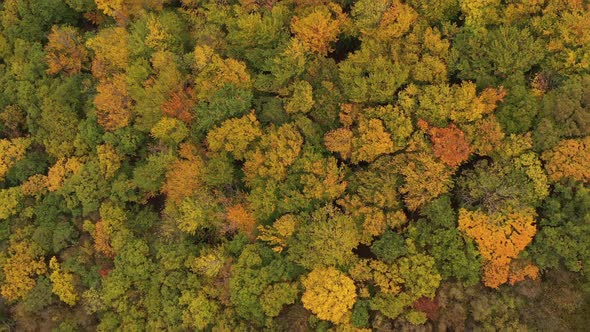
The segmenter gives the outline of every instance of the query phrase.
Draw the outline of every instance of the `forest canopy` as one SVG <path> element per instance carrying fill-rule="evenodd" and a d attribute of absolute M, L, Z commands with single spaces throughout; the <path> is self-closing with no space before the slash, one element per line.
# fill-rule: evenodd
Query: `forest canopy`
<path fill-rule="evenodd" d="M 590 1 L 584 0 L 7 0 L 0 2 L 0 331 L 447 331 L 562 331 L 586 329 L 590 321 Z"/>

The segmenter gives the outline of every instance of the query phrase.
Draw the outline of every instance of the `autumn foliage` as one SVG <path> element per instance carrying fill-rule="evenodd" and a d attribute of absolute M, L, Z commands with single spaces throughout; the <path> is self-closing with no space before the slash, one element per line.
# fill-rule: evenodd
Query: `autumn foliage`
<path fill-rule="evenodd" d="M 459 213 L 459 229 L 464 232 L 476 242 L 480 253 L 485 260 L 483 274 L 484 284 L 489 287 L 496 288 L 505 283 L 509 280 L 510 264 L 531 242 L 536 232 L 536 225 L 534 219 L 534 212 L 530 211 L 516 212 L 491 216 L 479 211 L 468 211 L 462 208 Z M 513 280 L 520 279 L 516 275 Z"/>

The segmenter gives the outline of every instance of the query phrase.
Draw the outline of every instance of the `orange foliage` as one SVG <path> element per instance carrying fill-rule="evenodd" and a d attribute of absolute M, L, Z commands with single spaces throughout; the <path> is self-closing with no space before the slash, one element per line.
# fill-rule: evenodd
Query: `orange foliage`
<path fill-rule="evenodd" d="M 94 237 L 95 243 L 94 241 L 94 246 L 96 251 L 103 254 L 107 257 L 111 258 L 115 257 L 115 253 L 110 243 L 111 236 L 108 225 L 103 221 L 98 221 L 95 225 Z"/>
<path fill-rule="evenodd" d="M 162 105 L 162 111 L 166 114 L 170 116 L 178 119 L 186 123 L 190 123 L 193 117 L 191 111 L 195 104 L 195 98 L 193 90 L 190 88 L 181 89 L 183 88 L 177 90 L 172 92 L 169 99 Z"/>
<path fill-rule="evenodd" d="M 238 204 L 230 207 L 226 211 L 226 217 L 230 224 L 230 228 L 236 228 L 242 231 L 252 239 L 254 239 L 254 230 L 256 225 L 256 221 L 250 212 L 246 210 L 242 204 Z"/>
<path fill-rule="evenodd" d="M 112 131 L 127 126 L 131 119 L 131 111 L 130 113 L 131 100 L 128 95 L 128 87 L 126 81 L 125 76 L 121 74 L 117 74 L 108 80 L 99 82 L 97 86 L 97 94 L 95 97 L 94 102 L 97 112 L 98 122 L 106 131 Z"/>
<path fill-rule="evenodd" d="M 535 213 L 532 209 L 519 212 L 504 214 L 488 215 L 480 211 L 468 211 L 462 208 L 459 212 L 459 229 L 475 240 L 478 246 L 479 251 L 485 260 L 484 271 L 484 284 L 489 287 L 495 288 L 508 281 L 511 261 L 531 242 L 536 232 L 535 222 L 533 218 Z"/>
<path fill-rule="evenodd" d="M 541 158 L 546 161 L 545 168 L 549 176 L 553 181 L 557 181 L 563 178 L 570 178 L 586 182 L 590 182 L 590 136 L 582 139 L 570 139 L 562 141 L 550 151 L 545 152 Z"/>
<path fill-rule="evenodd" d="M 527 265 L 515 271 L 511 268 L 511 274 L 509 278 L 509 281 L 510 285 L 514 285 L 516 283 L 522 281 L 527 277 L 533 280 L 536 280 L 539 275 L 539 271 L 540 272 L 538 267 L 532 264 L 527 264 Z"/>
<path fill-rule="evenodd" d="M 37 198 L 47 192 L 47 176 L 41 174 L 37 174 L 29 177 L 21 186 L 23 194 L 37 197 Z"/>
<path fill-rule="evenodd" d="M 47 71 L 48 74 L 56 74 L 62 71 L 69 75 L 78 73 L 82 68 L 82 64 L 87 55 L 86 50 L 78 33 L 73 27 L 58 27 L 54 26 L 48 36 L 48 43 L 45 48 L 46 54 L 46 60 L 49 67 Z"/>
<path fill-rule="evenodd" d="M 165 182 L 161 190 L 167 197 L 171 201 L 178 204 L 182 199 L 191 195 L 201 186 L 201 170 L 204 166 L 204 162 L 199 157 L 188 160 L 178 160 L 172 163 L 167 172 Z"/>
<path fill-rule="evenodd" d="M 433 144 L 433 152 L 442 162 L 451 167 L 459 166 L 460 164 L 468 159 L 471 153 L 471 148 L 467 139 L 463 131 L 462 131 L 453 124 L 445 128 L 429 127 L 424 121 L 420 120 L 419 126 L 421 125 L 430 136 Z"/>
<path fill-rule="evenodd" d="M 352 143 L 353 135 L 352 131 L 347 128 L 339 128 L 334 130 L 327 133 L 324 138 L 326 148 L 330 151 L 339 153 L 343 159 L 350 159 L 352 152 Z"/>

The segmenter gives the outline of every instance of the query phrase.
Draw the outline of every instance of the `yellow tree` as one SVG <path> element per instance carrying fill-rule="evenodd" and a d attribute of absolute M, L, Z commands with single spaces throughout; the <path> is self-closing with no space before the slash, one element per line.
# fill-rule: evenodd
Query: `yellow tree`
<path fill-rule="evenodd" d="M 389 133 L 386 131 L 382 121 L 378 119 L 370 119 L 367 121 L 361 121 L 359 124 L 359 137 L 354 139 L 353 140 L 353 149 L 351 159 L 352 162 L 357 163 L 361 161 L 371 162 L 375 160 L 378 156 L 394 152 L 394 144 Z"/>
<path fill-rule="evenodd" d="M 253 111 L 252 112 L 240 118 L 235 118 L 224 121 L 220 126 L 214 129 L 210 130 L 207 136 L 207 144 L 210 150 L 214 152 L 219 152 L 224 151 L 232 153 L 235 159 L 240 160 L 244 159 L 249 145 L 259 137 L 262 136 L 260 125 Z"/>
<path fill-rule="evenodd" d="M 321 319 L 330 321 L 337 324 L 344 322 L 346 315 L 351 309 L 356 300 L 356 288 L 353 281 L 348 276 L 332 267 L 315 269 L 308 274 L 302 281 L 305 291 L 301 299 L 304 306 L 315 314 Z"/>
<path fill-rule="evenodd" d="M 294 34 L 296 38 L 300 40 L 306 49 L 324 56 L 333 49 L 329 45 L 336 41 L 341 29 L 343 23 L 344 15 L 340 7 L 332 2 L 330 7 L 322 6 L 316 7 L 313 12 L 301 18 L 296 15 L 291 22 L 291 30 Z"/>
<path fill-rule="evenodd" d="M 233 84 L 238 88 L 250 89 L 252 83 L 245 64 L 243 62 L 230 58 L 224 59 L 215 53 L 213 49 L 207 46 L 197 46 L 194 51 L 195 65 L 198 74 L 195 80 L 196 86 L 196 95 L 197 99 L 206 99 L 214 94 L 226 84 Z"/>
<path fill-rule="evenodd" d="M 11 140 L 7 139 L 0 139 L 0 181 L 4 180 L 4 177 L 8 171 L 14 164 L 25 156 L 26 149 L 28 148 L 31 143 L 31 140 L 27 138 L 16 138 Z"/>
<path fill-rule="evenodd" d="M 115 27 L 113 28 L 101 29 L 98 34 L 87 42 L 87 46 L 94 51 L 92 63 L 92 72 L 95 77 L 99 79 L 103 79 L 116 73 L 125 71 L 128 67 L 129 55 L 127 30 L 123 27 Z"/>
<path fill-rule="evenodd" d="M 300 152 L 303 142 L 303 138 L 295 126 L 291 124 L 285 124 L 278 128 L 271 127 L 266 135 L 262 136 L 260 141 L 255 150 L 247 154 L 244 166 L 244 171 L 247 182 L 251 183 L 255 179 L 259 177 L 264 178 L 270 178 L 279 181 L 285 178 L 287 174 L 287 168 L 293 163 Z"/>
<path fill-rule="evenodd" d="M 505 283 L 509 280 L 510 272 L 510 264 L 527 245 L 530 244 L 536 232 L 536 227 L 534 219 L 535 213 L 533 209 L 526 209 L 522 211 L 502 214 L 488 215 L 480 211 L 469 211 L 462 208 L 459 212 L 459 229 L 474 240 L 478 246 L 479 251 L 485 261 L 483 271 L 483 275 L 484 284 L 489 287 L 496 288 Z"/>
<path fill-rule="evenodd" d="M 453 172 L 443 164 L 435 160 L 431 154 L 423 152 L 418 153 L 403 155 L 397 161 L 396 166 L 404 177 L 404 184 L 399 188 L 400 193 L 404 196 L 404 200 L 409 209 L 413 211 L 434 198 L 449 191 L 452 185 L 451 176 Z"/>
<path fill-rule="evenodd" d="M 1 293 L 4 298 L 10 301 L 14 301 L 23 297 L 35 287 L 35 276 L 46 273 L 46 265 L 42 256 L 40 248 L 35 244 L 30 243 L 20 238 L 21 236 L 20 231 L 14 235 L 16 239 L 12 240 L 7 250 L 8 254 L 8 258 L 3 263 L 2 267 L 5 279 L 0 287 Z"/>
<path fill-rule="evenodd" d="M 116 150 L 112 145 L 108 144 L 104 144 L 97 146 L 97 152 L 101 174 L 107 179 L 111 178 L 121 166 L 122 159 L 119 155 Z"/>
<path fill-rule="evenodd" d="M 49 169 L 47 177 L 47 186 L 48 190 L 52 192 L 59 190 L 62 186 L 64 181 L 71 176 L 79 171 L 83 164 L 80 159 L 76 157 L 73 157 L 68 159 L 64 158 L 60 159 Z"/>
<path fill-rule="evenodd" d="M 52 283 L 52 292 L 58 296 L 60 300 L 67 304 L 71 306 L 75 305 L 79 298 L 79 297 L 75 289 L 74 280 L 74 275 L 69 272 L 62 271 L 60 265 L 55 256 L 50 259 L 49 266 L 52 271 L 50 275 L 50 279 Z"/>
<path fill-rule="evenodd" d="M 254 232 L 256 224 L 256 220 L 248 210 L 241 204 L 237 204 L 227 208 L 226 213 L 226 218 L 229 223 L 231 228 L 238 229 L 248 236 L 249 238 L 254 239 Z"/>

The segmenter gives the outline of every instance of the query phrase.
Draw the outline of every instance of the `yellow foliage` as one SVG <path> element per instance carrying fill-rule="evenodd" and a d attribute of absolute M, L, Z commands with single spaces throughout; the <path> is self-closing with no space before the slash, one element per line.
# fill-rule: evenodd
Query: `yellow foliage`
<path fill-rule="evenodd" d="M 87 55 L 86 49 L 85 49 L 80 36 L 74 28 L 70 27 L 61 27 L 53 26 L 51 32 L 48 36 L 48 42 L 45 47 L 46 55 L 46 59 L 48 66 L 47 73 L 52 74 L 56 74 L 62 71 L 69 75 L 78 73 L 82 69 L 82 65 Z"/>
<path fill-rule="evenodd" d="M 382 121 L 378 119 L 371 119 L 367 121 L 361 121 L 359 125 L 359 137 L 354 139 L 353 140 L 353 149 L 351 159 L 351 161 L 356 163 L 362 161 L 372 162 L 380 155 L 386 154 L 394 152 L 394 144 L 389 133 L 386 131 Z"/>
<path fill-rule="evenodd" d="M 339 128 L 334 130 L 327 133 L 324 138 L 326 147 L 329 151 L 339 153 L 343 159 L 349 159 L 352 154 L 352 149 L 353 133 L 350 129 L 346 128 Z"/>
<path fill-rule="evenodd" d="M 22 189 L 19 187 L 12 187 L 4 189 L 0 189 L 0 220 L 5 219 L 17 213 L 18 211 L 18 207 L 22 198 Z"/>
<path fill-rule="evenodd" d="M 49 169 L 47 177 L 47 186 L 48 190 L 52 192 L 60 189 L 66 179 L 80 170 L 82 163 L 77 157 L 73 157 L 68 159 L 64 158 L 60 159 Z"/>
<path fill-rule="evenodd" d="M 198 74 L 196 80 L 196 97 L 199 99 L 206 99 L 220 89 L 226 84 L 233 84 L 238 88 L 242 88 L 247 89 L 251 87 L 252 82 L 246 66 L 243 62 L 230 58 L 224 59 L 215 53 L 213 49 L 208 46 L 202 46 L 200 45 L 196 47 L 194 52 L 195 64 Z"/>
<path fill-rule="evenodd" d="M 11 140 L 7 139 L 0 139 L 0 181 L 4 181 L 3 180 L 5 176 L 8 171 L 14 164 L 25 156 L 26 149 L 28 148 L 31 143 L 31 140 L 27 138 L 16 138 Z"/>
<path fill-rule="evenodd" d="M 166 174 L 166 180 L 161 189 L 162 193 L 166 194 L 169 201 L 176 204 L 186 197 L 191 195 L 202 186 L 201 175 L 201 171 L 204 167 L 204 163 L 203 160 L 197 157 L 192 157 L 191 159 L 185 160 L 177 160 L 170 165 Z"/>
<path fill-rule="evenodd" d="M 295 126 L 291 124 L 285 124 L 278 128 L 271 127 L 268 133 L 262 137 L 258 146 L 255 151 L 248 153 L 244 165 L 244 172 L 246 176 L 246 182 L 250 183 L 256 178 L 271 178 L 277 181 L 283 180 L 287 174 L 287 168 L 293 163 L 300 152 L 303 142 L 303 138 Z"/>
<path fill-rule="evenodd" d="M 74 282 L 74 276 L 72 273 L 66 272 L 61 271 L 60 265 L 54 255 L 49 262 L 50 269 L 54 271 L 50 274 L 50 279 L 52 283 L 52 292 L 58 296 L 60 300 L 67 304 L 71 306 L 75 305 L 79 297 L 75 289 Z"/>
<path fill-rule="evenodd" d="M 207 136 L 207 144 L 210 150 L 215 152 L 224 151 L 232 153 L 235 159 L 240 160 L 244 160 L 248 146 L 248 145 L 262 135 L 259 122 L 256 118 L 254 111 L 240 118 L 235 118 L 224 121 L 220 127 L 210 130 Z"/>
<path fill-rule="evenodd" d="M 321 268 L 315 269 L 308 274 L 302 281 L 305 291 L 301 299 L 304 306 L 315 314 L 321 319 L 330 321 L 337 324 L 343 322 L 345 315 L 349 312 L 356 300 L 356 288 L 352 279 L 341 272 L 332 267 L 327 268 Z"/>
<path fill-rule="evenodd" d="M 291 236 L 294 232 L 299 222 L 296 217 L 290 214 L 282 216 L 275 221 L 271 227 L 259 225 L 258 227 L 259 233 L 257 239 L 267 242 L 273 247 L 272 249 L 277 252 L 281 252 L 287 245 L 287 241 Z"/>
<path fill-rule="evenodd" d="M 348 183 L 344 180 L 345 176 L 343 169 L 338 166 L 337 160 L 333 157 L 312 161 L 306 161 L 304 165 L 304 170 L 308 173 L 301 176 L 301 183 L 303 186 L 303 193 L 308 198 L 321 200 L 323 199 L 331 201 L 341 196 L 344 192 Z"/>
<path fill-rule="evenodd" d="M 125 75 L 121 74 L 117 74 L 106 80 L 99 82 L 96 88 L 97 92 L 94 101 L 99 124 L 107 131 L 113 131 L 127 126 L 131 120 L 132 115 L 130 110 L 131 104 L 131 99 L 128 94 L 128 86 Z"/>
<path fill-rule="evenodd" d="M 400 193 L 404 195 L 404 200 L 409 209 L 413 211 L 429 201 L 450 190 L 452 183 L 451 176 L 453 172 L 442 163 L 437 162 L 431 154 L 425 153 L 418 153 L 408 156 L 399 166 L 399 171 L 404 177 L 405 181 L 404 185 L 400 187 Z"/>
<path fill-rule="evenodd" d="M 342 23 L 338 18 L 333 19 L 329 9 L 325 7 L 318 7 L 312 12 L 304 17 L 300 18 L 296 15 L 291 22 L 291 30 L 297 39 L 301 41 L 306 49 L 324 56 L 332 50 L 329 43 L 336 42 Z M 333 9 L 341 13 L 341 8 L 334 4 Z"/>
<path fill-rule="evenodd" d="M 246 210 L 242 204 L 240 204 L 229 207 L 226 212 L 226 218 L 230 224 L 230 227 L 235 229 L 236 228 L 240 230 L 252 239 L 254 236 L 254 231 L 256 223 L 255 219 L 250 212 Z"/>
<path fill-rule="evenodd" d="M 123 27 L 115 27 L 113 28 L 103 29 L 93 38 L 87 42 L 87 46 L 94 51 L 92 66 L 92 72 L 95 77 L 101 79 L 105 78 L 115 73 L 124 71 L 128 68 L 129 55 L 127 30 Z"/>
<path fill-rule="evenodd" d="M 46 273 L 46 265 L 43 258 L 33 244 L 30 244 L 25 241 L 11 242 L 8 250 L 9 256 L 2 266 L 5 279 L 0 287 L 2 296 L 9 301 L 13 301 L 24 297 L 28 292 L 34 288 L 35 284 L 35 276 Z"/>
<path fill-rule="evenodd" d="M 120 168 L 122 159 L 118 154 L 116 150 L 112 145 L 108 144 L 103 144 L 96 147 L 99 161 L 99 165 L 101 173 L 104 177 L 108 179 L 112 177 L 116 172 Z"/>

